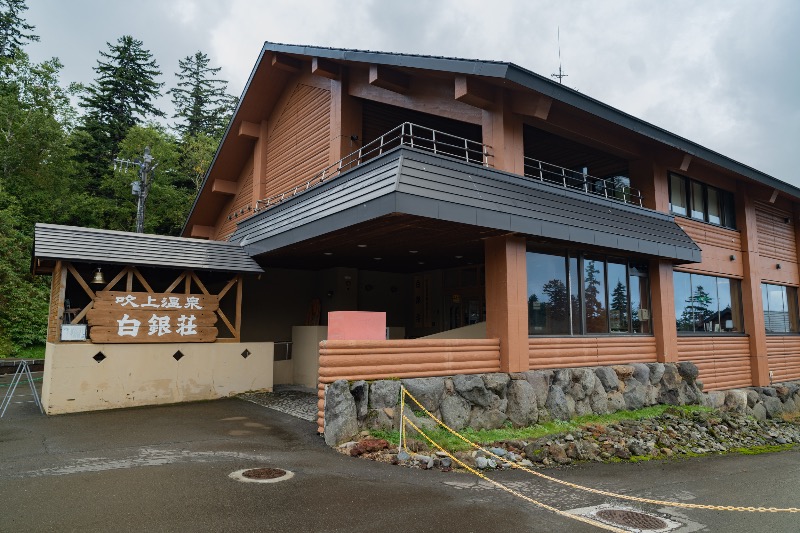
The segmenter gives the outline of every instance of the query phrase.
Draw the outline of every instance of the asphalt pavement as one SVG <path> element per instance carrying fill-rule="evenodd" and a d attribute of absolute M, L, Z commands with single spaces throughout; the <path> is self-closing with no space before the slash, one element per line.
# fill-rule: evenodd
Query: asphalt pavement
<path fill-rule="evenodd" d="M 0 423 L 0 532 L 210 531 L 325 532 L 397 531 L 404 532 L 506 532 L 600 531 L 592 527 L 541 509 L 465 473 L 414 470 L 345 456 L 327 447 L 315 431 L 315 424 L 238 399 L 46 417 L 31 403 L 13 404 Z M 753 456 L 734 455 L 634 464 L 589 464 L 545 471 L 554 477 L 610 491 L 664 500 L 747 506 L 800 507 L 800 450 Z M 639 511 L 662 519 L 669 528 L 660 531 L 800 532 L 800 514 L 767 514 L 679 509 L 626 502 L 570 489 L 537 479 L 523 472 L 506 471 L 490 473 L 491 478 L 558 509 L 590 515 L 598 506 Z M 276 467 L 294 472 L 293 479 L 271 484 L 243 483 L 228 476 L 241 468 Z"/>

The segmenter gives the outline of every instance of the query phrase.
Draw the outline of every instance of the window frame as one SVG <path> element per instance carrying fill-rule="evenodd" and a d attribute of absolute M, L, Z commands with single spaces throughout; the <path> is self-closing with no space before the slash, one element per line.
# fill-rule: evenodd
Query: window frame
<path fill-rule="evenodd" d="M 762 299 L 762 312 L 764 313 L 765 327 L 765 334 L 771 336 L 787 336 L 800 335 L 800 301 L 798 298 L 799 292 L 797 287 L 772 283 L 768 283 L 761 281 Z M 789 331 L 771 331 L 766 328 L 768 323 L 766 315 L 769 311 L 768 304 L 768 300 L 763 300 L 763 293 L 767 287 L 780 287 L 783 291 L 783 295 L 787 308 Z"/>
<path fill-rule="evenodd" d="M 730 298 L 731 317 L 732 321 L 734 317 L 733 312 L 735 308 L 738 312 L 738 326 L 739 331 L 707 331 L 691 330 L 693 331 L 681 330 L 678 326 L 678 307 L 676 301 L 674 318 L 677 336 L 747 336 L 748 334 L 745 329 L 743 312 L 741 279 L 722 276 L 714 276 L 710 274 L 673 270 L 673 299 L 676 297 L 675 288 L 679 284 L 675 283 L 674 276 L 678 274 L 690 276 L 689 288 L 693 295 L 694 285 L 691 280 L 691 276 L 699 276 L 715 279 L 714 283 L 716 310 L 714 314 L 719 315 L 721 311 L 719 308 L 719 282 L 715 280 L 723 279 L 731 283 L 736 283 L 737 288 L 736 297 L 738 301 L 734 301 L 733 294 Z"/>
<path fill-rule="evenodd" d="M 672 215 L 736 231 L 735 200 L 733 194 L 729 191 L 693 179 L 674 172 L 668 172 L 668 188 L 669 210 Z M 683 199 L 686 205 L 681 207 L 687 212 L 683 213 L 673 210 L 673 180 L 680 180 L 681 186 L 677 188 L 683 191 Z M 710 220 L 709 199 L 709 190 L 715 191 L 718 200 L 717 205 L 720 220 L 719 224 Z M 695 199 L 695 187 L 701 187 L 700 200 L 702 205 L 698 210 Z M 702 218 L 694 217 L 694 212 L 702 213 Z"/>
<path fill-rule="evenodd" d="M 648 307 L 649 314 L 646 320 L 637 317 L 638 324 L 647 332 L 635 331 L 631 298 L 631 278 L 646 278 L 646 301 L 648 306 L 653 306 L 649 273 L 643 260 L 596 253 L 571 250 L 549 249 L 528 246 L 526 252 L 526 271 L 529 264 L 529 254 L 547 255 L 564 259 L 564 277 L 566 281 L 566 293 L 570 299 L 568 306 L 568 319 L 569 333 L 553 334 L 528 332 L 528 338 L 559 337 L 589 337 L 614 336 L 653 336 L 652 319 L 652 308 Z M 592 261 L 602 261 L 603 267 L 602 283 L 604 287 L 605 309 L 605 332 L 587 333 L 585 286 L 585 263 L 587 255 Z M 609 262 L 617 264 L 623 263 L 625 267 L 627 319 L 627 331 L 611 331 L 611 297 L 608 278 L 609 274 Z M 579 300 L 577 321 L 571 298 L 576 288 Z M 574 281 L 571 276 L 571 262 L 574 258 L 577 262 L 577 277 Z M 526 303 L 531 295 L 529 291 L 525 296 Z M 640 307 L 645 298 L 640 294 Z M 575 332 L 576 324 L 581 331 Z M 531 324 L 529 315 L 528 321 L 529 329 Z"/>

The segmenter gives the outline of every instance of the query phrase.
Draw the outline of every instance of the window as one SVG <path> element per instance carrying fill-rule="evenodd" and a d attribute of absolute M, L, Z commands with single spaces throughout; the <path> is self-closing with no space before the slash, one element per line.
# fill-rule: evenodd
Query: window
<path fill-rule="evenodd" d="M 766 333 L 798 333 L 800 329 L 798 326 L 797 288 L 761 283 L 765 325 Z"/>
<path fill-rule="evenodd" d="M 735 224 L 733 194 L 675 174 L 670 174 L 669 181 L 670 210 L 674 215 L 687 216 L 697 220 L 735 229 Z"/>
<path fill-rule="evenodd" d="M 674 272 L 674 284 L 676 323 L 678 332 L 731 333 L 743 333 L 742 322 L 740 284 L 738 280 L 726 278 L 680 272 Z"/>
<path fill-rule="evenodd" d="M 649 290 L 646 265 L 635 264 L 627 261 L 610 259 L 603 256 L 574 253 L 549 254 L 528 251 L 527 256 L 529 335 L 557 335 L 650 333 Z"/>

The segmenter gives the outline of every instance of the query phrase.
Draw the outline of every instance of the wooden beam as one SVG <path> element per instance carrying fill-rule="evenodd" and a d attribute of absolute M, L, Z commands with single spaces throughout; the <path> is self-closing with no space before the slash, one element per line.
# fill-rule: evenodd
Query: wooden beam
<path fill-rule="evenodd" d="M 769 199 L 769 203 L 774 204 L 779 194 L 779 190 L 778 189 L 774 189 Z"/>
<path fill-rule="evenodd" d="M 280 70 L 293 73 L 299 72 L 302 67 L 302 61 L 280 53 L 274 53 L 271 61 L 271 65 Z"/>
<path fill-rule="evenodd" d="M 548 120 L 550 109 L 552 105 L 552 98 L 544 95 L 535 96 L 527 94 L 514 93 L 511 99 L 511 106 L 512 112 L 526 116 L 533 117 L 542 120 Z"/>
<path fill-rule="evenodd" d="M 397 93 L 404 94 L 410 89 L 410 76 L 397 70 L 381 65 L 371 64 L 369 74 L 369 84 L 375 86 Z"/>
<path fill-rule="evenodd" d="M 170 293 L 183 281 L 187 274 L 187 272 L 183 272 L 183 273 L 179 275 L 176 279 L 164 292 L 168 294 Z"/>
<path fill-rule="evenodd" d="M 235 331 L 234 333 L 237 340 L 241 340 L 242 309 L 243 287 L 243 283 L 242 276 L 238 275 L 235 279 L 237 280 L 236 305 L 234 321 L 235 319 Z"/>
<path fill-rule="evenodd" d="M 692 160 L 692 155 L 688 154 L 684 154 L 679 169 L 684 172 L 688 170 Z"/>
<path fill-rule="evenodd" d="M 218 179 L 215 179 L 212 185 L 212 192 L 221 194 L 226 195 L 236 195 L 238 187 L 238 183 L 234 181 L 230 181 Z"/>
<path fill-rule="evenodd" d="M 329 60 L 322 58 L 315 57 L 312 58 L 311 71 L 312 74 L 336 80 L 340 78 L 341 72 L 340 65 Z"/>
<path fill-rule="evenodd" d="M 80 274 L 72 265 L 71 263 L 65 263 L 69 271 L 91 299 L 95 299 L 95 293 L 91 289 L 86 283 Z"/>
<path fill-rule="evenodd" d="M 57 261 L 53 271 L 51 283 L 50 303 L 48 317 L 47 341 L 51 343 L 59 342 L 60 336 L 61 325 L 64 309 L 65 294 L 68 269 L 64 265 L 63 261 Z"/>
<path fill-rule="evenodd" d="M 190 237 L 197 238 L 201 238 L 210 239 L 213 237 L 215 230 L 215 226 L 207 226 L 195 224 L 192 227 L 190 234 Z"/>
<path fill-rule="evenodd" d="M 131 267 L 134 274 L 139 281 L 142 285 L 145 290 L 150 293 L 154 293 L 155 292 L 143 276 L 138 270 L 135 266 Z"/>
<path fill-rule="evenodd" d="M 244 137 L 257 140 L 260 136 L 260 124 L 250 122 L 246 121 L 242 121 L 240 125 L 238 134 L 240 137 Z"/>
<path fill-rule="evenodd" d="M 495 103 L 495 90 L 493 86 L 474 78 L 461 75 L 455 76 L 455 99 L 466 104 L 483 109 L 488 109 Z"/>
<path fill-rule="evenodd" d="M 107 284 L 104 288 L 103 291 L 108 291 L 112 289 L 122 278 L 127 272 L 127 268 L 128 267 L 124 268 L 109 282 Z"/>

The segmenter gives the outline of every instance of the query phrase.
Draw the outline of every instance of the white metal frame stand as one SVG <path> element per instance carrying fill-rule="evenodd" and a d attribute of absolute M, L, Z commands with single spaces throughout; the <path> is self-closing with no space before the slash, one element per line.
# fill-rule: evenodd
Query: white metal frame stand
<path fill-rule="evenodd" d="M 34 400 L 41 413 L 44 414 L 40 399 L 33 380 L 30 369 L 29 364 L 26 360 L 21 360 L 12 378 L 11 382 L 0 406 L 0 418 L 3 417 L 14 395 L 16 389 L 23 377 L 27 379 L 31 389 Z"/>

